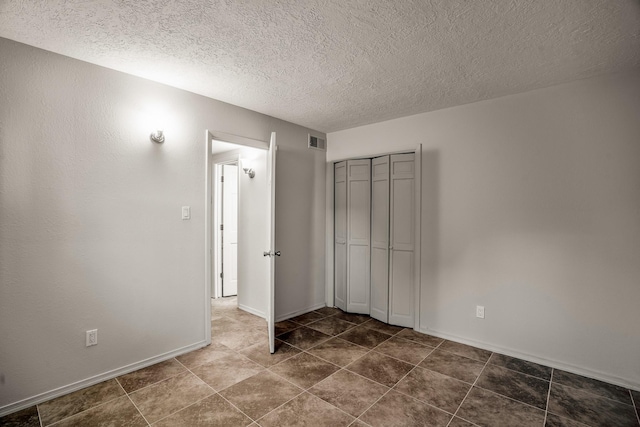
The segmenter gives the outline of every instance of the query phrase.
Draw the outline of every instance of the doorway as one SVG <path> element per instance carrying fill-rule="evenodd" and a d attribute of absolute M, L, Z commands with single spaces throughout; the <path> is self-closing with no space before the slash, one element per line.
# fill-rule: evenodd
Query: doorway
<path fill-rule="evenodd" d="M 234 135 L 207 131 L 207 191 L 206 268 L 207 296 L 215 298 L 237 295 L 237 308 L 266 320 L 271 350 L 273 352 L 274 294 L 274 255 L 278 254 L 273 246 L 274 242 L 275 152 L 275 133 L 272 133 L 270 142 L 255 140 Z M 211 341 L 211 324 L 207 328 L 209 344 Z M 211 319 L 211 303 L 206 309 Z"/>

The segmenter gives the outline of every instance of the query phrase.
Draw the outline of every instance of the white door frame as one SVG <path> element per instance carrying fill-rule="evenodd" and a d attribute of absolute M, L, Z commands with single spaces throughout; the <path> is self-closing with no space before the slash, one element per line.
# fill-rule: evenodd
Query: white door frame
<path fill-rule="evenodd" d="M 326 164 L 326 181 L 327 187 L 326 206 L 326 222 L 327 238 L 325 250 L 326 256 L 326 266 L 325 293 L 327 306 L 334 307 L 334 267 L 334 240 L 335 236 L 334 223 L 334 164 L 343 161 L 377 157 L 387 155 L 415 152 L 415 193 L 416 197 L 415 216 L 415 234 L 416 242 L 414 258 L 415 262 L 414 269 L 414 297 L 415 301 L 414 324 L 414 330 L 420 330 L 421 258 L 421 217 L 422 203 L 421 199 L 422 175 L 422 144 L 418 144 L 415 148 L 390 152 L 376 153 L 332 160 Z"/>
<path fill-rule="evenodd" d="M 207 345 L 211 344 L 211 309 L 212 269 L 213 238 L 214 238 L 212 230 L 213 220 L 213 200 L 212 177 L 214 166 L 212 150 L 214 140 L 232 143 L 242 146 L 246 146 L 268 150 L 269 146 L 269 142 L 216 131 L 205 130 L 205 135 L 205 172 L 205 265 L 204 302 L 205 314 L 204 323 L 205 327 L 204 334 L 204 339 Z"/>

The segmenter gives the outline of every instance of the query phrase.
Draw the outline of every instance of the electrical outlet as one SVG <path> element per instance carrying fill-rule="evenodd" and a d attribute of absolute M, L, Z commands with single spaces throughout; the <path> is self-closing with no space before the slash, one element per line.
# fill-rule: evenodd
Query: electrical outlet
<path fill-rule="evenodd" d="M 485 310 L 484 306 L 476 306 L 476 317 L 479 318 L 484 319 L 485 315 Z"/>
<path fill-rule="evenodd" d="M 93 329 L 95 330 L 90 330 L 86 331 L 86 347 L 97 345 L 98 341 L 97 335 L 98 329 Z"/>

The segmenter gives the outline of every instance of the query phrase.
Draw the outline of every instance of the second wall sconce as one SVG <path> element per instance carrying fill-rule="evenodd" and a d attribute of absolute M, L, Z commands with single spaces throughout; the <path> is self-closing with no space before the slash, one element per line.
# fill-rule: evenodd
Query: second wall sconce
<path fill-rule="evenodd" d="M 242 162 L 243 171 L 250 176 L 248 177 L 250 178 L 254 178 L 255 176 L 255 172 L 251 166 L 252 166 L 250 161 L 246 159 L 243 159 Z"/>
<path fill-rule="evenodd" d="M 158 143 L 163 143 L 165 140 L 164 133 L 163 135 L 163 130 L 158 129 L 157 131 L 150 134 L 150 138 L 153 142 Z"/>

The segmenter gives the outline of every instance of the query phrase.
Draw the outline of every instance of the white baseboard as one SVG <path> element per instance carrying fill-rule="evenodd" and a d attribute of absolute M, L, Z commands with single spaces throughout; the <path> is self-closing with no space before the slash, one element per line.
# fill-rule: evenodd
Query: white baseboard
<path fill-rule="evenodd" d="M 562 370 L 587 377 L 634 390 L 640 391 L 640 384 L 615 376 L 559 361 L 543 358 L 514 350 L 452 335 L 450 334 L 428 329 L 415 329 L 419 332 L 456 342 L 469 345 L 486 350 L 499 353 L 527 361 Z"/>
<path fill-rule="evenodd" d="M 0 407 L 0 417 L 50 400 L 73 392 L 99 383 L 155 364 L 189 352 L 207 346 L 207 341 L 201 341 L 190 345 L 119 368 L 67 385 Z"/>
<path fill-rule="evenodd" d="M 261 318 L 266 319 L 266 314 L 263 312 L 241 304 L 238 304 L 238 308 L 244 311 L 248 312 Z"/>
<path fill-rule="evenodd" d="M 293 312 L 288 313 L 280 315 L 275 318 L 275 321 L 278 322 L 292 318 L 302 314 L 308 313 L 308 312 L 322 308 L 326 306 L 327 305 L 323 302 L 307 308 Z"/>

